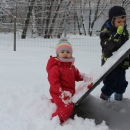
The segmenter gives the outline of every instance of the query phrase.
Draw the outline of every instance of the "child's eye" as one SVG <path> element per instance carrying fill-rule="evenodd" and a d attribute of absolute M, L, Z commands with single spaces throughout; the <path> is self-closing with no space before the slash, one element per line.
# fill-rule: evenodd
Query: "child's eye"
<path fill-rule="evenodd" d="M 119 20 L 118 23 L 121 23 Z"/>
<path fill-rule="evenodd" d="M 125 23 L 125 21 L 118 21 L 116 22 L 120 24 L 121 23 Z"/>
<path fill-rule="evenodd" d="M 61 53 L 64 53 L 64 51 L 61 51 Z"/>
<path fill-rule="evenodd" d="M 67 51 L 68 55 L 70 52 L 71 51 Z"/>
<path fill-rule="evenodd" d="M 60 52 L 63 53 L 68 53 L 69 55 L 70 51 L 63 50 L 63 51 Z"/>

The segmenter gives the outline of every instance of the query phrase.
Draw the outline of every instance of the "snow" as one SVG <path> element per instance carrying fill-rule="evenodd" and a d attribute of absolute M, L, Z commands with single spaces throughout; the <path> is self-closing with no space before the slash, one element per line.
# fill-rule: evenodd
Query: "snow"
<path fill-rule="evenodd" d="M 79 130 L 120 130 L 127 129 L 129 125 L 130 115 L 129 111 L 130 109 L 130 83 L 124 96 L 124 99 L 120 102 L 114 100 L 112 95 L 110 102 L 104 101 L 99 98 L 101 92 L 100 90 L 103 84 L 101 82 L 88 97 L 86 101 L 86 110 L 89 110 L 90 114 L 93 113 L 90 119 L 88 118 L 84 119 L 80 117 L 75 116 L 74 120 L 68 119 L 64 124 L 60 125 L 58 117 L 51 119 L 51 114 L 55 111 L 56 107 L 55 104 L 51 103 L 49 99 L 51 98 L 49 92 L 49 84 L 47 79 L 46 66 L 48 60 L 51 55 L 55 56 L 55 49 L 51 48 L 35 47 L 17 47 L 17 51 L 13 51 L 13 47 L 0 44 L 0 106 L 0 130 L 55 130 L 74 130 L 72 129 Z M 101 53 L 93 52 L 89 52 L 74 50 L 73 56 L 76 60 L 74 65 L 81 71 L 79 72 L 85 73 L 91 77 L 92 75 L 94 82 L 98 76 L 100 76 L 105 69 L 101 71 L 100 62 Z M 76 94 L 72 101 L 78 100 L 81 95 L 87 91 L 87 88 L 83 87 L 87 84 L 83 82 L 77 82 L 76 85 Z M 127 70 L 126 77 L 128 81 L 130 77 L 130 70 Z M 6 43 L 11 41 L 6 39 Z M 129 48 L 129 43 L 125 48 Z"/>

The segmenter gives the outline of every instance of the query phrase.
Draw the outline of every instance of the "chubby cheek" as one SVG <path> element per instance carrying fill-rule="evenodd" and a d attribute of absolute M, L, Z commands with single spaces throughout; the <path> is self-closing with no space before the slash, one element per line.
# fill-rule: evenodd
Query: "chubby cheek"
<path fill-rule="evenodd" d="M 69 54 L 65 53 L 66 54 L 62 53 L 59 53 L 57 56 L 57 57 L 62 58 L 68 58 L 68 59 L 72 58 L 72 54 L 70 52 Z"/>
<path fill-rule="evenodd" d="M 114 26 L 116 27 L 121 26 L 125 26 L 126 23 L 126 19 L 125 21 L 120 21 L 120 22 L 117 20 L 114 21 Z"/>
<path fill-rule="evenodd" d="M 72 58 L 72 54 L 68 54 L 67 58 L 68 56 L 68 58 Z"/>
<path fill-rule="evenodd" d="M 122 23 L 117 26 L 124 26 L 126 24 Z"/>
<path fill-rule="evenodd" d="M 63 58 L 63 55 L 62 54 L 58 54 L 57 57 L 62 58 Z"/>
<path fill-rule="evenodd" d="M 69 54 L 68 57 L 71 58 L 72 56 L 72 54 Z"/>

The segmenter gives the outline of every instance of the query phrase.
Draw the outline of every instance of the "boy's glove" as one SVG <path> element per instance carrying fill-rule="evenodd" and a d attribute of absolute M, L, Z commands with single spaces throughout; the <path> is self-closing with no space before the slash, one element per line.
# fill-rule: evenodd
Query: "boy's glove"
<path fill-rule="evenodd" d="M 124 29 L 124 27 L 122 26 L 118 26 L 117 30 L 117 34 L 121 35 L 123 33 Z"/>
<path fill-rule="evenodd" d="M 87 88 L 90 89 L 93 85 L 93 83 L 92 83 L 88 85 Z"/>

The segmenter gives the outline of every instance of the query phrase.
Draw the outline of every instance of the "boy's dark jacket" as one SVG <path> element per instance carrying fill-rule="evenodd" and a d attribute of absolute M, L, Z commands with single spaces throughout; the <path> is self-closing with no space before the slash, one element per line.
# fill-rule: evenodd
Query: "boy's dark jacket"
<path fill-rule="evenodd" d="M 100 37 L 101 41 L 100 43 L 102 48 L 102 65 L 104 64 L 107 59 L 107 58 L 111 57 L 113 52 L 117 51 L 129 38 L 129 36 L 128 32 L 126 28 L 126 25 L 122 34 L 122 35 L 117 34 L 116 36 L 117 29 L 118 28 L 116 28 L 110 24 L 109 20 L 107 20 L 104 24 L 101 29 Z M 115 69 L 128 69 L 129 65 L 129 56 Z"/>

